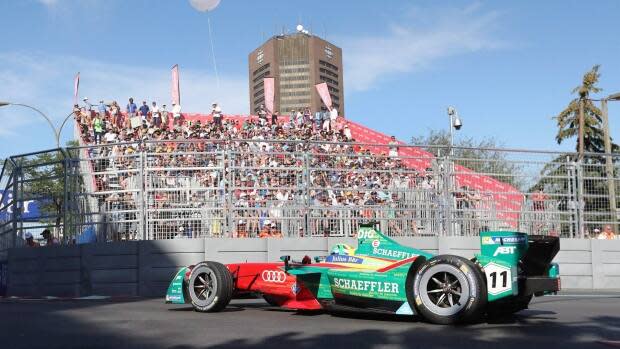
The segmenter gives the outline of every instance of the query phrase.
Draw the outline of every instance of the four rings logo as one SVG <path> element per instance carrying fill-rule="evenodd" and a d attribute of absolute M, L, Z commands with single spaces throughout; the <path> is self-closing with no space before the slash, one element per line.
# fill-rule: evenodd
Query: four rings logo
<path fill-rule="evenodd" d="M 286 278 L 286 274 L 283 271 L 279 270 L 264 270 L 261 274 L 261 276 L 262 280 L 266 282 L 281 283 L 285 282 Z"/>

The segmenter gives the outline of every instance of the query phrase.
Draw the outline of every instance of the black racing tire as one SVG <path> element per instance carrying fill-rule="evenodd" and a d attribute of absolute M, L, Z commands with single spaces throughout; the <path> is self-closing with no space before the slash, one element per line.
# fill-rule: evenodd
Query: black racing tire
<path fill-rule="evenodd" d="M 487 308 L 487 316 L 490 318 L 499 318 L 511 315 L 520 311 L 528 308 L 529 304 L 533 297 L 531 294 L 526 296 L 513 296 L 502 299 L 492 302 L 490 302 Z"/>
<path fill-rule="evenodd" d="M 205 261 L 198 264 L 193 268 L 188 281 L 187 292 L 194 310 L 200 312 L 218 312 L 225 308 L 229 303 L 232 297 L 234 289 L 233 279 L 231 274 L 227 268 L 221 263 L 209 261 Z"/>
<path fill-rule="evenodd" d="M 408 300 L 410 304 L 423 319 L 432 323 L 444 325 L 475 322 L 483 316 L 487 306 L 487 290 L 484 275 L 478 265 L 462 257 L 451 255 L 440 255 L 432 258 L 422 264 L 415 273 L 411 287 L 407 289 Z"/>

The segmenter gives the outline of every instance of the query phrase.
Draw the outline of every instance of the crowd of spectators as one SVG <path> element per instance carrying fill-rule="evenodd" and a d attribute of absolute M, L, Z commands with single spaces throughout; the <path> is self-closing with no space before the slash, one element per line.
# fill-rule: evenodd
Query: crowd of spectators
<path fill-rule="evenodd" d="M 75 116 L 83 144 L 100 146 L 88 148 L 95 176 L 95 192 L 106 193 L 97 197 L 104 203 L 106 212 L 125 211 L 124 217 L 114 216 L 110 220 L 131 221 L 137 217 L 132 212 L 138 199 L 138 153 L 145 152 L 148 167 L 153 169 L 147 174 L 147 204 L 154 209 L 155 224 L 148 229 L 160 237 L 185 236 L 259 236 L 326 235 L 342 229 L 341 222 L 343 217 L 349 218 L 353 226 L 363 220 L 384 218 L 391 235 L 416 234 L 420 220 L 438 219 L 430 212 L 427 217 L 416 217 L 412 210 L 420 211 L 416 205 L 434 200 L 416 200 L 415 195 L 437 196 L 438 179 L 432 168 L 419 172 L 404 165 L 398 156 L 398 142 L 393 138 L 381 154 L 357 145 L 346 120 L 334 111 L 323 110 L 313 113 L 308 108 L 291 111 L 290 115 L 280 116 L 278 112 L 269 115 L 262 105 L 255 117 L 227 117 L 217 103 L 213 103 L 211 114 L 202 118 L 186 119 L 177 104 L 169 111 L 166 105 L 143 101 L 140 107 L 130 98 L 123 111 L 116 102 L 83 107 L 75 106 Z M 235 211 L 231 218 L 222 214 L 222 206 Z M 134 231 L 135 225 L 124 224 L 119 231 Z M 311 213 L 303 210 L 308 207 L 314 208 Z M 220 210 L 204 210 L 210 207 Z"/>

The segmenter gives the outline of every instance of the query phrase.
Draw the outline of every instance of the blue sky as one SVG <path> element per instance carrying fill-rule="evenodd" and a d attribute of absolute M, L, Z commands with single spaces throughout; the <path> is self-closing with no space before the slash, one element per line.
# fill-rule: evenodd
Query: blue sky
<path fill-rule="evenodd" d="M 8 0 L 0 2 L 2 44 L 0 48 L 0 100 L 25 103 L 37 106 L 59 123 L 71 110 L 73 74 L 81 71 L 80 97 L 115 99 L 124 104 L 127 97 L 169 103 L 170 66 L 178 63 L 181 68 L 181 89 L 184 111 L 205 112 L 212 101 L 218 100 L 227 113 L 248 113 L 247 54 L 271 35 L 284 29 L 292 30 L 299 20 L 316 35 L 323 36 L 343 48 L 347 117 L 404 140 L 432 129 L 447 129 L 446 106 L 455 105 L 465 124 L 457 136 L 494 137 L 507 147 L 558 150 L 574 150 L 574 141 L 557 146 L 554 139 L 556 129 L 552 117 L 570 101 L 572 88 L 578 84 L 584 72 L 595 64 L 601 64 L 603 95 L 620 91 L 620 37 L 617 25 L 620 1 L 394 1 L 347 0 L 279 1 L 222 0 L 218 8 L 210 13 L 221 86 L 217 90 L 209 53 L 207 14 L 195 11 L 186 0 Z M 16 107 L 0 108 L 0 157 L 47 148 L 53 146 L 53 138 L 48 126 L 30 111 Z M 610 104 L 611 135 L 620 141 L 620 102 Z M 72 129 L 63 130 L 63 140 L 72 139 Z"/>

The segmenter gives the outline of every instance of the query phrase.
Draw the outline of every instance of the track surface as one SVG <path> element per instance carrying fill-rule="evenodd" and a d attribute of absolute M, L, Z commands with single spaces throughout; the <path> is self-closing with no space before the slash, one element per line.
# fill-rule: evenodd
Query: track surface
<path fill-rule="evenodd" d="M 535 299 L 530 309 L 505 319 L 458 327 L 432 325 L 403 317 L 349 313 L 336 316 L 327 314 L 305 315 L 268 306 L 260 300 L 236 300 L 223 312 L 215 314 L 196 313 L 190 307 L 166 305 L 159 299 L 139 299 L 124 301 L 53 300 L 0 300 L 0 347 L 8 349 L 33 348 L 147 348 L 151 349 L 168 348 L 236 348 L 334 349 L 348 347 L 355 349 L 378 348 L 539 348 L 554 349 L 577 348 L 620 348 L 620 295 L 597 296 L 593 295 L 569 296 L 547 296 Z"/>

